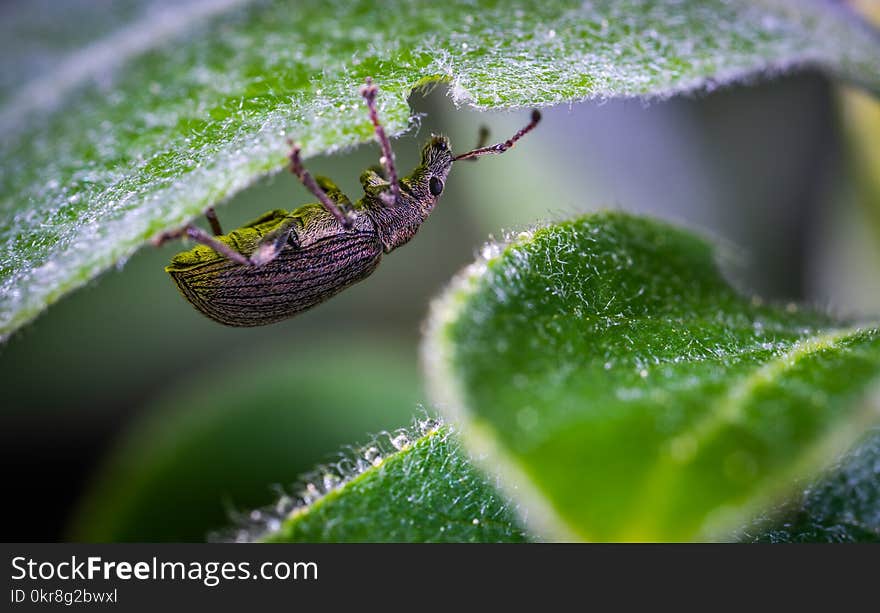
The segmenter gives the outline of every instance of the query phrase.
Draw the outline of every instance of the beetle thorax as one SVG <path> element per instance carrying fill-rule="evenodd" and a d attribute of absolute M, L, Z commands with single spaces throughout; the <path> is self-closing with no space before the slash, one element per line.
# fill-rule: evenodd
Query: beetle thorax
<path fill-rule="evenodd" d="M 369 213 L 375 224 L 386 253 L 406 243 L 414 237 L 420 227 L 425 221 L 433 208 L 433 201 L 430 205 L 409 195 L 404 187 L 397 205 L 393 207 L 388 206 L 380 201 L 376 202 L 376 206 L 369 207 Z"/>
<path fill-rule="evenodd" d="M 400 180 L 400 196 L 395 206 L 385 205 L 378 196 L 367 197 L 367 206 L 369 213 L 376 225 L 386 253 L 408 242 L 417 232 L 436 205 L 443 191 L 452 162 L 448 139 L 441 136 L 433 136 L 424 147 L 420 166 L 415 169 L 411 175 Z"/>

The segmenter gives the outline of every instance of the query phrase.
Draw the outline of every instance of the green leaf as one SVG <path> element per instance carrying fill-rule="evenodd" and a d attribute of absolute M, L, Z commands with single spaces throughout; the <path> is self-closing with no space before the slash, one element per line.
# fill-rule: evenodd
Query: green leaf
<path fill-rule="evenodd" d="M 880 458 L 880 430 L 875 429 L 865 442 L 836 462 L 832 469 L 774 512 L 765 515 L 744 531 L 741 540 L 759 542 L 785 543 L 794 542 L 880 542 Z"/>
<path fill-rule="evenodd" d="M 10 92 L 16 79 L 2 81 L 0 123 L 4 136 L 0 150 L 0 334 L 3 339 L 49 304 L 125 258 L 160 230 L 177 226 L 284 164 L 288 135 L 302 141 L 307 156 L 369 141 L 373 137 L 357 88 L 369 74 L 381 85 L 380 112 L 391 134 L 411 126 L 407 98 L 415 87 L 438 82 L 448 83 L 453 101 L 483 108 L 512 108 L 618 96 L 665 96 L 810 64 L 822 65 L 880 92 L 880 41 L 842 9 L 823 2 L 690 0 L 523 3 L 515 7 L 503 2 L 347 2 L 329 6 L 324 2 L 205 0 L 169 10 L 123 10 L 116 18 L 94 19 L 95 9 L 84 4 L 80 20 L 65 12 L 63 20 L 74 31 L 85 21 L 90 32 L 106 32 L 105 37 L 65 56 L 50 51 L 54 41 L 71 50 L 79 35 L 53 32 L 41 43 L 10 36 L 19 19 L 4 19 L 1 32 L 4 72 L 20 75 L 23 66 L 34 66 L 32 80 Z"/>
<path fill-rule="evenodd" d="M 435 420 L 425 419 L 410 428 L 382 436 L 362 447 L 352 450 L 335 464 L 321 467 L 304 480 L 299 491 L 292 496 L 281 497 L 275 507 L 251 513 L 249 525 L 243 526 L 235 535 L 238 540 L 260 540 L 274 542 L 524 542 L 527 538 L 508 503 L 473 466 L 449 427 Z"/>
<path fill-rule="evenodd" d="M 880 373 L 880 328 L 839 325 L 823 314 L 794 307 L 769 306 L 736 293 L 717 270 L 710 245 L 692 234 L 649 219 L 605 212 L 523 234 L 506 247 L 487 246 L 486 257 L 464 272 L 433 308 L 424 351 L 433 399 L 448 414 L 459 418 L 471 449 L 501 468 L 507 486 L 529 512 L 532 527 L 545 537 L 597 540 L 681 540 L 727 538 L 751 516 L 791 494 L 797 478 L 809 476 L 860 437 L 867 425 L 880 418 L 877 403 L 863 400 Z"/>
<path fill-rule="evenodd" d="M 287 486 L 317 463 L 331 457 L 341 444 L 409 420 L 422 395 L 413 361 L 384 339 L 351 337 L 344 342 L 325 342 L 319 347 L 306 347 L 231 356 L 202 374 L 176 386 L 143 408 L 143 416 L 110 454 L 81 505 L 73 529 L 73 539 L 88 541 L 204 541 L 209 533 L 229 526 L 231 512 L 267 504 L 277 496 L 273 486 Z"/>

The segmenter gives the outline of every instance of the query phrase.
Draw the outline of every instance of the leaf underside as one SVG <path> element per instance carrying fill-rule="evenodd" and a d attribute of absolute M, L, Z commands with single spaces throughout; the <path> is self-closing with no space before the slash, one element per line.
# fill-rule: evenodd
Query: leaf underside
<path fill-rule="evenodd" d="M 415 87 L 437 82 L 449 83 L 452 100 L 485 109 L 548 105 L 589 98 L 628 96 L 662 97 L 809 64 L 824 66 L 880 92 L 880 44 L 875 36 L 843 10 L 825 2 L 613 1 L 554 3 L 450 2 L 420 5 L 401 0 L 385 3 L 206 0 L 98 18 L 99 7 L 81 6 L 78 20 L 66 13 L 62 21 L 71 30 L 88 21 L 105 37 L 61 57 L 51 48 L 75 48 L 82 35 L 53 31 L 34 41 L 1 30 L 4 74 L 20 75 L 24 67 L 32 67 L 34 78 L 22 86 L 20 78 L 0 79 L 0 167 L 0 338 L 4 338 L 59 297 L 124 259 L 160 230 L 178 226 L 284 164 L 287 136 L 297 138 L 308 156 L 370 141 L 372 134 L 357 88 L 366 75 L 373 76 L 381 87 L 379 108 L 390 133 L 399 133 L 411 125 L 407 98 Z M 23 20 L 8 19 L 0 29 L 14 28 Z"/>
<path fill-rule="evenodd" d="M 735 292 L 718 271 L 710 245 L 692 234 L 652 220 L 616 213 L 601 213 L 524 234 L 507 247 L 487 247 L 488 258 L 468 268 L 434 306 L 424 352 L 434 402 L 462 422 L 467 444 L 476 455 L 488 457 L 517 489 L 509 491 L 530 513 L 530 524 L 542 537 L 596 540 L 661 540 L 727 539 L 753 515 L 790 496 L 800 478 L 812 478 L 818 469 L 859 439 L 880 414 L 876 397 L 866 401 L 880 375 L 880 329 L 873 326 L 855 327 L 806 309 L 768 305 Z"/>

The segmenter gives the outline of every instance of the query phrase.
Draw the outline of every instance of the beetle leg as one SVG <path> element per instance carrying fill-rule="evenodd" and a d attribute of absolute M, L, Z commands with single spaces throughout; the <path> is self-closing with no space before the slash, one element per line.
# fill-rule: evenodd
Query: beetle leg
<path fill-rule="evenodd" d="M 305 187 L 317 197 L 319 201 L 337 220 L 344 228 L 348 229 L 352 227 L 353 223 L 351 218 L 347 215 L 329 198 L 327 194 L 318 184 L 309 172 L 303 167 L 300 155 L 301 147 L 294 144 L 289 155 L 291 172 L 298 177 Z"/>
<path fill-rule="evenodd" d="M 218 236 L 223 234 L 222 228 L 220 224 L 219 220 L 213 207 L 209 207 L 205 212 L 206 217 L 215 236 Z"/>
<path fill-rule="evenodd" d="M 396 206 L 400 196 L 400 190 L 393 151 L 388 138 L 379 120 L 375 102 L 378 87 L 372 83 L 372 78 L 367 77 L 365 85 L 361 87 L 361 94 L 365 99 L 369 111 L 369 115 L 382 151 L 382 163 L 391 188 L 391 194 L 381 194 L 382 200 L 388 206 Z"/>
<path fill-rule="evenodd" d="M 385 168 L 380 165 L 373 165 L 368 168 L 368 171 L 371 171 L 380 177 L 382 180 L 387 181 L 387 176 Z"/>
<path fill-rule="evenodd" d="M 332 180 L 324 176 L 318 175 L 315 178 L 317 184 L 340 209 L 347 214 L 353 211 L 353 206 L 350 200 Z"/>
<path fill-rule="evenodd" d="M 154 238 L 152 242 L 156 246 L 160 246 L 169 240 L 176 239 L 186 236 L 194 241 L 209 247 L 221 255 L 237 263 L 244 265 L 250 265 L 251 261 L 245 256 L 215 238 L 200 228 L 192 225 L 187 225 L 182 228 L 175 230 L 163 232 Z"/>
<path fill-rule="evenodd" d="M 360 182 L 364 191 L 369 194 L 380 193 L 380 191 L 388 186 L 387 180 L 383 177 L 373 168 L 369 168 L 360 174 Z"/>
<path fill-rule="evenodd" d="M 282 224 L 279 228 L 268 234 L 261 239 L 249 259 L 249 263 L 254 266 L 262 266 L 274 260 L 288 244 L 292 232 L 296 224 L 297 219 L 290 219 Z"/>

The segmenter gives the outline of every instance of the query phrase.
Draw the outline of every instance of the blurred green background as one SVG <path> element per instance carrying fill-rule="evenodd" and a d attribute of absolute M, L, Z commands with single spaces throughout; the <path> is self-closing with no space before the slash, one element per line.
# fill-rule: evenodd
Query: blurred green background
<path fill-rule="evenodd" d="M 772 299 L 808 301 L 851 316 L 880 311 L 880 242 L 847 160 L 837 92 L 824 77 L 807 73 L 674 100 L 590 102 L 548 109 L 539 128 L 507 155 L 455 166 L 440 205 L 411 244 L 387 256 L 374 276 L 302 316 L 265 328 L 232 330 L 201 317 L 179 295 L 162 268 L 181 245 L 143 249 L 127 262 L 60 302 L 0 348 L 4 395 L 0 429 L 7 486 L 3 540 L 203 540 L 211 532 L 228 526 L 233 513 L 273 503 L 273 485 L 288 486 L 318 462 L 331 460 L 342 444 L 363 442 L 370 433 L 405 426 L 424 409 L 418 363 L 419 331 L 429 302 L 456 271 L 469 262 L 487 236 L 606 207 L 651 214 L 704 231 L 722 242 L 726 269 L 738 285 Z M 473 146 L 480 123 L 489 126 L 495 139 L 505 138 L 527 121 L 527 112 L 481 113 L 453 107 L 442 88 L 411 99 L 421 127 L 394 141 L 399 166 L 407 170 L 415 164 L 421 144 L 433 131 L 448 134 L 457 150 Z M 291 175 L 283 173 L 265 179 L 217 209 L 227 230 L 273 208 L 292 208 L 313 200 Z M 306 161 L 313 173 L 330 175 L 352 198 L 359 197 L 358 174 L 378 159 L 378 146 L 371 145 L 346 153 Z"/>

